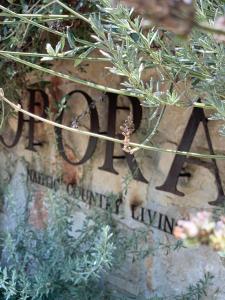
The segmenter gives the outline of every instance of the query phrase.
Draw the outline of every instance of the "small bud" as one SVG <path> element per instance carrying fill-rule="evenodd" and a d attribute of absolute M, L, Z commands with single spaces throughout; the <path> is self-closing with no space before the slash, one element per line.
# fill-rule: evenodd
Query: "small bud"
<path fill-rule="evenodd" d="M 124 142 L 123 140 L 124 145 L 123 150 L 128 153 L 131 153 L 132 149 L 129 145 L 130 143 L 130 138 L 132 134 L 134 131 L 134 125 L 133 120 L 131 114 L 128 117 L 128 118 L 120 128 L 124 137 Z"/>

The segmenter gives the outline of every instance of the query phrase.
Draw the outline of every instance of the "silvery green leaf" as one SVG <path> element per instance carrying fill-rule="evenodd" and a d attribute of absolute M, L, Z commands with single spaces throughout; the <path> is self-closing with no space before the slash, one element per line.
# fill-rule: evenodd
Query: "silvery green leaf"
<path fill-rule="evenodd" d="M 51 56 L 55 56 L 56 54 L 53 48 L 50 43 L 47 43 L 46 45 L 46 49 L 47 53 Z"/>
<path fill-rule="evenodd" d="M 106 52 L 102 50 L 100 50 L 100 53 L 104 56 L 111 59 L 112 58 L 111 55 Z"/>
<path fill-rule="evenodd" d="M 135 33 L 137 32 L 132 32 L 130 35 L 131 39 L 135 42 L 138 42 L 140 38 L 139 34 Z"/>
<path fill-rule="evenodd" d="M 94 49 L 95 48 L 91 47 L 89 48 L 78 57 L 82 59 L 83 59 L 87 57 Z"/>
<path fill-rule="evenodd" d="M 72 48 L 76 48 L 76 42 L 75 44 L 76 40 L 74 34 L 72 33 L 69 27 L 67 27 L 67 33 L 66 31 L 67 40 L 69 44 L 70 47 Z"/>
<path fill-rule="evenodd" d="M 212 115 L 207 119 L 212 120 L 225 120 L 225 117 L 219 113 L 216 113 Z"/>
<path fill-rule="evenodd" d="M 82 63 L 83 59 L 81 58 L 76 58 L 74 61 L 74 67 L 76 67 L 80 65 Z"/>
<path fill-rule="evenodd" d="M 62 52 L 65 46 L 65 39 L 66 41 L 65 37 L 62 37 L 60 41 L 61 43 L 61 50 Z"/>
<path fill-rule="evenodd" d="M 61 49 L 62 45 L 61 43 L 61 39 L 57 44 L 55 50 L 56 56 L 58 54 Z"/>
<path fill-rule="evenodd" d="M 40 59 L 42 60 L 40 61 L 51 61 L 55 59 L 51 57 L 44 57 Z"/>
<path fill-rule="evenodd" d="M 158 29 L 152 36 L 149 43 L 149 48 L 155 40 L 158 34 Z"/>
<path fill-rule="evenodd" d="M 101 39 L 95 35 L 91 35 L 92 38 L 99 42 L 101 42 Z"/>

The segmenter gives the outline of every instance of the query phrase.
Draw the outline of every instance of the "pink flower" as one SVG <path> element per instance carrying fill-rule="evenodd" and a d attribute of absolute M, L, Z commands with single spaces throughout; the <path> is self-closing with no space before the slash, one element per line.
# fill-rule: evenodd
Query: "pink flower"
<path fill-rule="evenodd" d="M 195 237 L 198 233 L 199 232 L 198 228 L 195 223 L 194 223 L 190 221 L 178 221 L 178 227 L 179 225 L 182 229 L 183 227 L 184 232 L 186 233 L 188 237 Z"/>
<path fill-rule="evenodd" d="M 225 216 L 222 216 L 218 222 L 213 221 L 212 214 L 206 211 L 202 211 L 197 213 L 196 215 L 190 217 L 190 220 L 181 220 L 177 222 L 178 226 L 175 228 L 174 233 L 175 237 L 184 241 L 185 245 L 189 246 L 198 245 L 208 245 L 216 251 L 220 251 L 221 253 L 225 253 Z"/>

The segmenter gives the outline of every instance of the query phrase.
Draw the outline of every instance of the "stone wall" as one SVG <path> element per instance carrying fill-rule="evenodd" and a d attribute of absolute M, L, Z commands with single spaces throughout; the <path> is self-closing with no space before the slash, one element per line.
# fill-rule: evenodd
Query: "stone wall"
<path fill-rule="evenodd" d="M 49 189 L 63 188 L 71 199 L 79 194 L 84 202 L 93 196 L 99 199 L 98 205 L 105 209 L 110 205 L 109 195 L 114 192 L 122 201 L 115 217 L 122 230 L 126 229 L 131 233 L 144 228 L 149 231 L 148 242 L 156 246 L 159 242 L 171 245 L 176 242 L 171 232 L 178 219 L 187 217 L 190 213 L 204 209 L 211 211 L 216 207 L 208 203 L 218 198 L 218 179 L 215 175 L 215 163 L 210 160 L 194 159 L 184 162 L 178 179 L 177 190 L 183 192 L 184 196 L 156 189 L 165 183 L 175 158 L 175 154 L 160 152 L 139 150 L 134 155 L 141 174 L 136 181 L 132 178 L 131 173 L 134 163 L 133 158 L 129 156 L 130 169 L 120 145 L 115 145 L 113 164 L 113 171 L 105 170 L 106 153 L 111 145 L 104 141 L 97 141 L 96 148 L 85 163 L 76 165 L 70 163 L 81 161 L 91 139 L 71 132 L 62 131 L 65 160 L 58 150 L 59 141 L 53 127 L 42 123 L 24 122 L 21 136 L 17 144 L 10 148 L 1 143 L 0 178 L 3 195 L 6 187 L 10 190 L 20 210 L 27 209 L 27 197 L 28 189 L 33 191 L 33 197 L 28 209 L 30 213 L 29 221 L 38 228 L 42 227 L 47 214 L 43 206 L 43 195 Z M 224 284 L 225 269 L 219 256 L 206 248 L 202 247 L 198 249 L 184 249 L 167 253 L 162 251 L 139 262 L 134 263 L 128 259 L 117 273 L 110 274 L 109 283 L 127 295 L 147 297 L 154 295 L 169 296 L 183 292 L 189 284 L 194 284 L 209 270 L 215 277 L 212 293 L 221 287 L 216 299 L 224 299 Z M 99 122 L 99 132 L 108 133 L 112 120 L 112 111 L 108 112 L 109 108 L 109 97 L 98 91 L 58 78 L 50 77 L 46 78 L 50 83 L 44 90 L 49 100 L 48 117 L 53 118 L 57 112 L 62 97 L 74 90 L 86 92 L 93 101 L 89 110 L 84 96 L 79 92 L 72 95 L 68 101 L 69 108 L 64 111 L 63 124 L 70 127 L 76 116 L 82 115 L 78 120 L 79 129 L 90 130 L 90 113 L 95 118 L 93 111 L 97 111 Z M 167 107 L 159 128 L 152 141 L 152 145 L 166 149 L 178 149 L 186 128 L 188 132 L 193 133 L 193 128 L 187 128 L 188 121 L 194 110 L 190 107 L 184 108 Z M 76 68 L 70 63 L 58 63 L 53 66 L 58 71 L 113 87 L 120 87 L 121 78 L 109 74 L 103 63 L 93 64 L 83 64 Z M 191 146 L 191 152 L 210 153 L 203 124 L 201 121 Z M 142 106 L 142 118 L 140 126 L 132 136 L 132 142 L 141 142 L 149 131 L 149 117 L 152 110 Z M 220 123 L 214 121 L 207 124 L 215 153 L 224 153 L 224 140 L 218 133 Z M 18 116 L 10 117 L 3 133 L 4 141 L 9 144 L 13 141 L 17 128 Z M 74 212 L 75 226 L 81 226 L 86 213 L 92 206 L 82 205 L 80 209 Z M 120 126 L 129 114 L 129 109 L 118 109 L 116 121 L 116 133 L 120 133 Z M 3 209 L 1 221 L 5 225 L 15 226 L 16 221 L 9 217 L 11 212 Z M 225 187 L 225 161 L 220 159 L 217 163 L 219 177 Z M 43 110 L 43 98 L 40 92 L 33 92 L 36 102 L 42 103 L 39 106 L 35 105 L 35 113 L 41 114 Z M 132 109 L 132 99 L 119 96 L 117 106 Z M 24 91 L 22 101 L 24 107 L 31 109 L 31 91 Z M 138 175 L 136 167 L 133 175 Z M 8 192 L 4 197 L 7 203 Z M 214 299 L 211 294 L 208 299 Z"/>

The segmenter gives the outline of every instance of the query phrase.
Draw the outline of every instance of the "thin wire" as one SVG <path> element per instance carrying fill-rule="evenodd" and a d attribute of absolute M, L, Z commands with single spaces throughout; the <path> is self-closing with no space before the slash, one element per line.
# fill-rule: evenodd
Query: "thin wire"
<path fill-rule="evenodd" d="M 82 135 L 89 136 L 116 143 L 121 144 L 123 145 L 123 141 L 118 139 L 103 135 L 74 128 L 66 126 L 33 114 L 23 109 L 22 109 L 20 104 L 15 104 L 6 98 L 5 99 L 4 93 L 2 89 L 0 89 L 0 99 L 4 100 L 7 103 L 13 108 L 17 111 L 41 121 L 47 124 L 76 133 L 78 133 Z M 167 153 L 185 156 L 190 157 L 195 157 L 205 159 L 212 159 L 225 160 L 225 155 L 206 154 L 200 153 L 191 152 L 168 149 L 167 149 L 156 147 L 135 143 L 130 142 L 128 146 L 135 147 L 139 147 L 140 149 L 144 149 L 150 151 Z"/>

